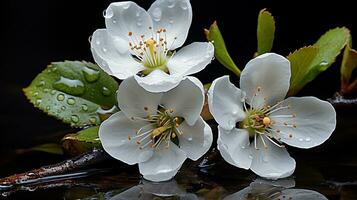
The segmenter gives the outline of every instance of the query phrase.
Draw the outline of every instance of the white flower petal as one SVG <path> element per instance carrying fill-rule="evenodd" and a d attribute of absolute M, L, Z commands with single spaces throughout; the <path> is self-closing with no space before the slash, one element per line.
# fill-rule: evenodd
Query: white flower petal
<path fill-rule="evenodd" d="M 110 36 L 105 29 L 98 29 L 93 33 L 91 41 L 91 48 L 93 56 L 97 64 L 105 71 L 109 74 L 114 76 L 120 79 L 124 79 L 133 75 L 144 69 L 144 67 L 138 62 L 134 60 L 128 51 L 120 52 L 117 48 L 115 44 L 119 41 Z"/>
<path fill-rule="evenodd" d="M 204 102 L 204 91 L 202 83 L 198 79 L 194 77 L 187 77 L 176 87 L 169 91 L 163 94 L 162 98 L 161 103 L 167 109 L 173 109 L 172 116 L 176 116 L 183 117 L 188 124 L 191 125 L 195 124 L 195 123 L 200 116 Z"/>
<path fill-rule="evenodd" d="M 186 152 L 186 156 L 192 160 L 197 160 L 201 157 L 208 151 L 212 144 L 213 138 L 212 131 L 209 125 L 200 117 L 193 126 L 188 125 L 185 120 L 178 128 L 183 134 L 182 135 L 178 135 L 179 139 L 179 145 L 181 149 L 185 152 Z"/>
<path fill-rule="evenodd" d="M 130 135 L 132 136 L 138 129 L 148 124 L 144 122 L 131 121 L 125 116 L 123 112 L 120 111 L 112 115 L 100 125 L 99 133 L 99 137 L 103 147 L 106 152 L 113 157 L 126 163 L 132 165 L 137 163 L 146 161 L 152 157 L 154 151 L 150 148 L 139 149 L 139 145 L 137 145 L 135 140 L 129 140 L 128 137 Z"/>
<path fill-rule="evenodd" d="M 146 117 L 150 114 L 156 114 L 157 112 L 158 106 L 160 102 L 162 94 L 160 93 L 152 93 L 147 91 L 138 85 L 137 81 L 132 77 L 126 79 L 120 84 L 117 96 L 119 108 L 123 111 L 128 118 L 135 117 Z"/>
<path fill-rule="evenodd" d="M 223 129 L 230 130 L 236 126 L 236 122 L 241 121 L 245 118 L 245 114 L 242 108 L 242 94 L 241 90 L 235 87 L 229 80 L 229 76 L 223 76 L 214 80 L 208 92 L 208 102 L 210 111 L 214 118 L 217 122 Z"/>
<path fill-rule="evenodd" d="M 166 39 L 168 43 L 168 47 L 172 50 L 182 46 L 185 41 L 187 37 L 188 33 L 192 20 L 192 8 L 189 0 L 158 0 L 153 3 L 148 12 L 151 16 L 153 20 L 155 30 L 158 30 L 162 28 L 167 30 L 166 35 Z"/>
<path fill-rule="evenodd" d="M 255 58 L 249 61 L 245 67 L 241 74 L 240 83 L 240 88 L 245 92 L 246 92 L 248 103 L 251 103 L 253 107 L 257 108 L 261 108 L 265 105 L 273 105 L 279 101 L 283 100 L 286 95 L 289 88 L 290 82 L 291 71 L 290 66 L 290 62 L 284 57 L 277 54 L 271 53 L 266 53 Z"/>
<path fill-rule="evenodd" d="M 193 74 L 198 72 L 204 69 L 211 62 L 214 55 L 214 47 L 211 43 L 207 42 L 195 42 L 186 46 L 181 49 L 168 61 L 167 66 L 171 74 L 178 76 L 183 76 Z"/>
<path fill-rule="evenodd" d="M 273 129 L 279 130 L 281 132 L 275 134 L 282 139 L 281 141 L 289 145 L 301 148 L 311 148 L 319 145 L 326 141 L 330 137 L 336 126 L 336 114 L 335 110 L 331 104 L 314 97 L 292 97 L 285 99 L 281 106 L 289 106 L 291 108 L 279 110 L 271 114 L 271 118 L 277 122 L 273 125 Z M 288 117 L 293 115 L 296 117 Z"/>
<path fill-rule="evenodd" d="M 218 148 L 221 153 L 222 157 L 228 162 L 233 165 L 240 168 L 249 169 L 251 165 L 252 160 L 250 157 L 251 151 L 248 132 L 244 129 L 239 129 L 235 128 L 229 131 L 222 129 L 219 125 L 218 128 L 219 133 L 217 141 L 218 147 Z"/>
<path fill-rule="evenodd" d="M 294 172 L 296 164 L 295 160 L 290 156 L 286 149 L 282 147 L 278 147 L 271 142 L 267 139 L 263 137 L 267 146 L 266 149 L 264 146 L 260 136 L 257 136 L 257 149 L 254 148 L 253 141 L 251 145 L 252 151 L 252 156 L 253 158 L 251 166 L 251 170 L 258 175 L 265 178 L 276 180 L 274 179 L 284 178 L 290 176 Z"/>
<path fill-rule="evenodd" d="M 285 199 L 302 200 L 328 200 L 325 196 L 315 191 L 304 189 L 286 189 L 284 190 L 283 190 L 279 196 L 280 196 L 280 199 Z"/>
<path fill-rule="evenodd" d="M 169 148 L 166 148 L 167 143 L 163 141 L 150 159 L 145 162 L 139 163 L 139 168 L 140 172 L 144 177 L 146 179 L 152 181 L 166 181 L 170 179 L 175 176 L 181 166 L 186 158 L 185 152 L 183 151 L 175 144 L 170 141 Z"/>
<path fill-rule="evenodd" d="M 175 87 L 179 84 L 182 79 L 182 77 L 173 77 L 173 76 L 166 73 L 161 70 L 157 69 L 152 72 L 148 75 L 144 77 L 141 77 L 136 75 L 134 76 L 139 85 L 149 92 L 165 92 Z"/>
<path fill-rule="evenodd" d="M 148 28 L 153 26 L 151 17 L 146 11 L 135 3 L 130 1 L 120 2 L 111 3 L 107 9 L 105 13 L 105 21 L 107 29 L 111 35 L 115 36 L 127 41 L 122 47 L 124 49 L 129 49 L 129 45 L 128 42 L 134 40 L 142 35 L 151 36 L 152 31 Z M 129 32 L 133 33 L 132 34 L 132 40 L 129 36 Z"/>

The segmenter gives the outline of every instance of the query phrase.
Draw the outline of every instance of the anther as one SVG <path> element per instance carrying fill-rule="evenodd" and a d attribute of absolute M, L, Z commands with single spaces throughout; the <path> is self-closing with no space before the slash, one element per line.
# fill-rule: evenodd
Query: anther
<path fill-rule="evenodd" d="M 129 32 L 128 35 L 130 37 L 134 34 L 131 32 Z"/>
<path fill-rule="evenodd" d="M 271 122 L 271 121 L 269 117 L 264 117 L 263 119 L 263 123 L 265 126 L 269 126 Z"/>

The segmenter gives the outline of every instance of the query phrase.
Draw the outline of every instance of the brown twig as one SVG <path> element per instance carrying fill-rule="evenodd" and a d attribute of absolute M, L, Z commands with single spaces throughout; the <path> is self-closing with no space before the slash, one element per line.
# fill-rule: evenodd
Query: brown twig
<path fill-rule="evenodd" d="M 49 181 L 48 177 L 56 175 L 64 174 L 76 170 L 101 162 L 108 159 L 109 157 L 104 151 L 103 149 L 96 149 L 84 154 L 71 159 L 66 160 L 62 162 L 56 164 L 43 167 L 36 169 L 23 173 L 17 174 L 7 177 L 0 179 L 0 189 L 6 189 L 21 185 L 39 182 L 44 181 Z"/>

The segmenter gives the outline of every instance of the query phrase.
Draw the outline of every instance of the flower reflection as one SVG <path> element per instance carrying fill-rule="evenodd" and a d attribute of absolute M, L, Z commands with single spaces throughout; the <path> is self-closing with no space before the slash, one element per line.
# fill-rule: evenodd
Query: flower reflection
<path fill-rule="evenodd" d="M 235 193 L 224 198 L 224 200 L 328 200 L 325 196 L 317 192 L 312 190 L 302 189 L 288 189 L 294 187 L 295 183 L 293 179 L 284 179 L 275 181 L 271 181 L 260 179 L 258 179 L 253 182 L 247 187 Z"/>
<path fill-rule="evenodd" d="M 151 182 L 143 180 L 139 185 L 135 186 L 134 186 L 123 192 L 111 198 L 110 200 L 146 200 L 153 199 L 157 200 L 166 199 L 174 199 L 195 200 L 199 198 L 194 194 L 190 193 L 186 193 L 186 191 L 178 186 L 178 185 L 175 180 L 173 180 L 165 182 Z"/>

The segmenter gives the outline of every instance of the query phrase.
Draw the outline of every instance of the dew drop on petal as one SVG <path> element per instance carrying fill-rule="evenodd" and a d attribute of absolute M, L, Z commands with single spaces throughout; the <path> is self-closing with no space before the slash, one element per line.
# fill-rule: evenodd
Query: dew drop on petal
<path fill-rule="evenodd" d="M 126 4 L 121 7 L 124 9 L 129 9 L 131 5 L 128 1 Z"/>
<path fill-rule="evenodd" d="M 107 9 L 103 11 L 103 16 L 108 19 L 109 18 L 113 17 L 114 14 L 112 9 L 110 8 Z"/>
<path fill-rule="evenodd" d="M 192 141 L 193 139 L 194 138 L 190 137 L 186 139 L 188 139 L 188 141 Z"/>
<path fill-rule="evenodd" d="M 185 1 L 181 1 L 180 3 L 180 7 L 184 10 L 187 10 L 188 8 L 188 6 L 186 2 Z"/>
<path fill-rule="evenodd" d="M 66 108 L 67 107 L 63 106 L 62 105 L 61 110 L 65 111 L 63 110 L 66 110 Z"/>
<path fill-rule="evenodd" d="M 161 20 L 162 12 L 161 8 L 160 7 L 156 7 L 152 12 L 153 20 L 156 21 L 160 21 Z"/>
<path fill-rule="evenodd" d="M 312 139 L 308 137 L 306 138 L 305 139 L 306 142 L 310 142 L 311 140 Z"/>
<path fill-rule="evenodd" d="M 248 159 L 253 159 L 253 156 L 251 155 L 247 156 L 250 158 Z"/>
<path fill-rule="evenodd" d="M 326 61 L 323 61 L 319 64 L 322 66 L 326 66 L 330 64 Z"/>
<path fill-rule="evenodd" d="M 50 94 L 51 92 L 51 95 L 55 95 L 56 94 L 56 90 L 51 90 Z"/>
<path fill-rule="evenodd" d="M 303 140 L 303 138 L 299 138 L 299 141 L 302 142 Z"/>

